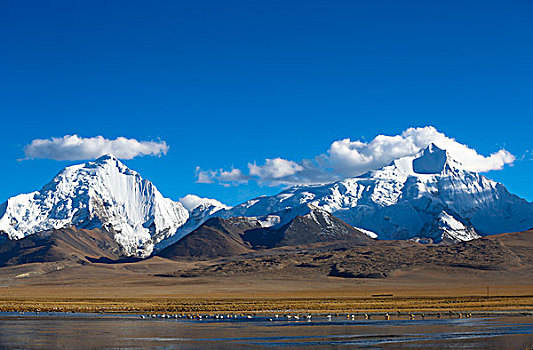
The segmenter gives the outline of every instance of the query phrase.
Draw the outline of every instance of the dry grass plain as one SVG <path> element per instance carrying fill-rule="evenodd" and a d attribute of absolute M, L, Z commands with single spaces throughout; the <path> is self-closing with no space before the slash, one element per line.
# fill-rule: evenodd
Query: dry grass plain
<path fill-rule="evenodd" d="M 337 277 L 296 275 L 250 274 L 227 276 L 185 277 L 170 277 L 174 271 L 184 269 L 183 263 L 156 258 L 144 262 L 112 265 L 100 264 L 66 267 L 50 272 L 32 275 L 33 267 L 23 266 L 2 269 L 2 285 L 0 289 L 0 311 L 45 311 L 163 313 L 263 313 L 283 311 L 321 313 L 404 312 L 533 311 L 533 277 L 530 272 L 518 271 L 512 275 L 499 271 L 478 271 L 460 268 L 417 268 L 410 271 L 399 271 L 384 279 L 350 279 Z"/>
<path fill-rule="evenodd" d="M 533 230 L 520 234 L 509 234 L 452 246 L 424 246 L 413 243 L 378 242 L 374 245 L 347 247 L 340 244 L 282 248 L 208 261 L 192 260 L 175 261 L 157 257 L 135 262 L 92 263 L 78 259 L 52 262 L 5 266 L 0 269 L 0 311 L 65 311 L 88 312 L 264 313 L 279 311 L 322 313 L 367 312 L 474 312 L 533 311 Z"/>

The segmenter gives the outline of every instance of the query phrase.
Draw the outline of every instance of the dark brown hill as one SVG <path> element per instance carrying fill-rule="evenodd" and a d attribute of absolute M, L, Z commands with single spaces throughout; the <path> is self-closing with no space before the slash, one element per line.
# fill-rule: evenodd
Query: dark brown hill
<path fill-rule="evenodd" d="M 358 244 L 368 244 L 374 242 L 375 240 L 348 224 L 325 211 L 309 205 L 309 212 L 303 215 L 298 215 L 284 225 L 278 228 L 255 229 L 246 231 L 242 238 L 256 248 L 270 248 L 286 246 L 292 246 L 323 242 L 348 241 Z"/>
<path fill-rule="evenodd" d="M 0 245 L 0 266 L 17 265 L 29 263 L 36 263 L 66 261 L 79 262 L 97 261 L 101 260 L 108 261 L 118 259 L 122 257 L 120 247 L 107 232 L 99 230 L 89 230 L 70 228 L 63 228 L 65 229 L 52 230 L 31 235 L 19 240 L 7 240 Z"/>
<path fill-rule="evenodd" d="M 488 239 L 494 240 L 500 243 L 508 249 L 512 251 L 519 259 L 521 263 L 533 266 L 533 229 L 527 231 L 515 233 L 507 233 L 484 237 Z"/>
<path fill-rule="evenodd" d="M 310 279 L 319 279 L 327 276 L 354 279 L 387 279 L 408 274 L 416 274 L 423 270 L 431 275 L 445 272 L 456 273 L 466 276 L 504 276 L 511 275 L 521 278 L 531 275 L 533 268 L 533 230 L 518 233 L 502 234 L 454 244 L 423 244 L 412 241 L 375 241 L 371 244 L 362 244 L 346 241 L 325 242 L 296 246 L 287 246 L 265 250 L 254 250 L 247 254 L 224 259 L 215 259 L 208 263 L 182 269 L 176 272 L 176 276 L 259 276 L 276 276 L 280 275 L 293 276 L 305 276 Z"/>
<path fill-rule="evenodd" d="M 245 253 L 251 251 L 251 246 L 242 240 L 245 230 L 256 228 L 252 221 L 236 218 L 229 219 L 211 218 L 194 231 L 189 234 L 174 244 L 160 251 L 158 255 L 163 257 L 172 259 L 177 258 L 188 258 L 211 259 L 219 257 L 233 256 Z"/>
<path fill-rule="evenodd" d="M 219 218 L 211 218 L 194 231 L 177 242 L 159 252 L 159 256 L 172 259 L 189 258 L 208 259 L 231 256 L 247 253 L 253 250 L 267 249 L 278 247 L 303 245 L 324 242 L 346 241 L 350 244 L 364 245 L 373 243 L 375 240 L 339 219 L 324 211 L 314 207 L 309 206 L 308 210 L 292 218 L 289 222 L 271 227 L 263 227 L 256 218 L 246 218 L 242 217 L 225 219 Z"/>

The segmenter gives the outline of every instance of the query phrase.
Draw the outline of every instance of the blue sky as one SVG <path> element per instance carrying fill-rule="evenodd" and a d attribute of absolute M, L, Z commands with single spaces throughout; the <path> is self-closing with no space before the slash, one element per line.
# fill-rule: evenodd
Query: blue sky
<path fill-rule="evenodd" d="M 176 200 L 191 192 L 234 204 L 258 195 L 275 193 L 281 188 L 253 182 L 236 186 L 196 183 L 195 169 L 246 169 L 248 163 L 264 164 L 265 159 L 280 158 L 298 161 L 326 153 L 334 141 L 344 139 L 369 141 L 378 135 L 397 135 L 411 127 L 434 126 L 438 131 L 487 156 L 503 148 L 517 157 L 512 166 L 485 175 L 505 184 L 514 193 L 533 201 L 531 138 L 533 134 L 533 2 L 525 1 L 224 1 L 0 1 L 0 89 L 1 145 L 0 202 L 15 194 L 37 190 L 65 166 L 78 161 L 24 160 L 24 146 L 35 140 L 77 134 L 83 137 L 101 136 L 111 139 L 121 136 L 148 141 L 165 141 L 170 147 L 167 154 L 159 157 L 138 157 L 124 162 L 155 183 L 163 194 Z"/>

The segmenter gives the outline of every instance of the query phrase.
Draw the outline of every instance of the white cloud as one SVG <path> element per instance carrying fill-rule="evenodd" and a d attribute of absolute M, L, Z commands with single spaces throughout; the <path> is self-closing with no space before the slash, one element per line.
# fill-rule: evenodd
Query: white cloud
<path fill-rule="evenodd" d="M 81 137 L 77 135 L 67 135 L 63 137 L 46 139 L 36 139 L 24 147 L 25 159 L 42 159 L 65 160 L 81 160 L 94 159 L 106 154 L 112 154 L 118 158 L 123 159 L 131 159 L 138 156 L 150 155 L 151 156 L 161 156 L 168 152 L 169 146 L 163 141 L 140 141 L 123 137 L 119 137 L 113 140 L 107 139 L 101 136 L 86 138 Z"/>
<path fill-rule="evenodd" d="M 208 198 L 204 198 L 191 194 L 189 194 L 182 198 L 180 198 L 179 202 L 189 211 L 191 211 L 199 206 L 203 204 L 212 205 L 219 207 L 225 208 L 229 208 L 229 207 L 217 200 Z"/>
<path fill-rule="evenodd" d="M 503 149 L 486 156 L 481 155 L 475 150 L 438 131 L 432 126 L 417 128 L 410 128 L 397 135 L 392 136 L 384 135 L 378 135 L 369 142 L 347 139 L 334 141 L 326 152 L 317 156 L 313 159 L 294 161 L 280 158 L 266 159 L 264 165 L 259 166 L 255 163 L 248 163 L 248 176 L 236 168 L 230 171 L 246 181 L 224 180 L 224 170 L 213 171 L 197 171 L 198 182 L 210 183 L 217 182 L 225 185 L 242 183 L 252 179 L 269 185 L 290 184 L 301 184 L 324 183 L 362 174 L 368 171 L 378 169 L 389 164 L 394 160 L 406 156 L 414 156 L 432 143 L 442 149 L 447 150 L 451 157 L 462 163 L 465 169 L 478 172 L 485 172 L 493 170 L 501 170 L 505 165 L 514 163 L 516 157 L 509 152 Z"/>
<path fill-rule="evenodd" d="M 515 158 L 512 154 L 503 149 L 496 152 L 487 157 L 479 154 L 473 149 L 437 131 L 434 127 L 429 126 L 421 128 L 409 128 L 399 135 L 394 136 L 378 135 L 369 143 L 347 139 L 336 141 L 331 145 L 327 155 L 330 163 L 334 170 L 340 174 L 349 176 L 356 175 L 385 166 L 395 159 L 406 156 L 413 156 L 432 143 L 442 149 L 447 150 L 451 157 L 462 163 L 465 169 L 478 172 L 486 172 L 492 170 L 500 170 L 507 164 L 513 163 Z"/>
<path fill-rule="evenodd" d="M 216 170 L 203 170 L 199 167 L 197 167 L 196 170 L 197 183 L 212 183 L 216 182 L 225 185 L 233 185 L 247 183 L 249 178 L 248 176 L 244 175 L 240 169 L 233 168 L 228 171 L 222 169 Z"/>
<path fill-rule="evenodd" d="M 298 172 L 304 170 L 303 166 L 300 165 L 295 162 L 280 158 L 273 159 L 266 159 L 265 165 L 259 166 L 255 164 L 248 164 L 249 172 L 250 176 L 255 176 L 262 180 L 268 181 L 269 180 L 275 180 L 293 175 Z"/>

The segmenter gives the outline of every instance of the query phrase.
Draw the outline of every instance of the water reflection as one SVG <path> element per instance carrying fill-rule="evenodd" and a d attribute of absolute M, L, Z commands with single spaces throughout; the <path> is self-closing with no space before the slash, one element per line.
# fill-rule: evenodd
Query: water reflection
<path fill-rule="evenodd" d="M 217 349 L 266 348 L 289 347 L 335 349 L 348 347 L 378 349 L 437 349 L 441 348 L 496 349 L 527 349 L 533 346 L 533 316 L 497 317 L 461 319 L 450 318 L 415 320 L 404 319 L 378 320 L 315 317 L 311 320 L 298 320 L 282 318 L 262 317 L 231 319 L 205 319 L 199 320 L 141 317 L 137 315 L 125 315 L 0 313 L 0 348 L 66 348 L 70 349 L 93 348 Z"/>

